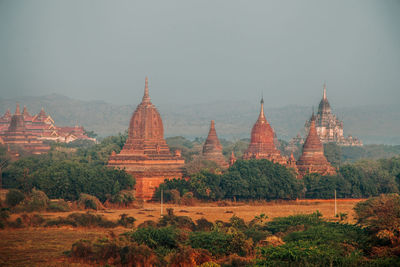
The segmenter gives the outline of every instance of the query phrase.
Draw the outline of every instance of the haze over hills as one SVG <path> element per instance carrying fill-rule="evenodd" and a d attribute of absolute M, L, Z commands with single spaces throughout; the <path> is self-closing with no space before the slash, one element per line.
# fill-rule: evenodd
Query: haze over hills
<path fill-rule="evenodd" d="M 192 105 L 155 103 L 163 119 L 166 137 L 173 136 L 183 136 L 188 138 L 201 137 L 206 137 L 209 127 L 210 120 L 214 119 L 219 137 L 231 139 L 249 138 L 251 127 L 257 118 L 259 110 L 259 102 L 254 103 L 246 101 L 236 101 L 212 102 Z M 98 101 L 83 101 L 56 94 L 37 97 L 21 97 L 9 99 L 0 99 L 0 111 L 2 116 L 8 107 L 14 113 L 16 101 L 26 106 L 31 114 L 39 112 L 42 106 L 46 112 L 52 116 L 58 126 L 75 125 L 82 125 L 88 130 L 92 130 L 101 136 L 113 135 L 126 130 L 132 113 L 141 99 L 131 105 L 119 105 Z M 344 122 L 344 132 L 360 138 L 366 144 L 400 144 L 400 107 L 396 105 L 368 105 L 357 107 L 351 107 L 335 108 L 335 104 L 331 103 L 335 114 Z M 311 108 L 302 106 L 289 105 L 284 107 L 274 108 L 265 107 L 266 116 L 280 139 L 288 140 L 302 130 L 306 119 L 310 116 Z"/>

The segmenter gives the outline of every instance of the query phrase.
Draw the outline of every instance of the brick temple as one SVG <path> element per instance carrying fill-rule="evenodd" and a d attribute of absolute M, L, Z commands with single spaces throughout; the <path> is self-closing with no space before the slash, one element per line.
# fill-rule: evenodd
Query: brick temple
<path fill-rule="evenodd" d="M 108 166 L 117 167 L 124 169 L 136 179 L 135 194 L 137 198 L 148 200 L 153 198 L 155 189 L 166 179 L 178 178 L 182 178 L 183 174 L 184 159 L 182 158 L 179 150 L 172 154 L 164 138 L 164 132 L 162 119 L 157 109 L 152 103 L 149 95 L 148 80 L 146 76 L 144 94 L 141 102 L 137 107 L 132 116 L 129 125 L 128 138 L 122 150 L 117 155 L 114 151 L 108 160 Z"/>
<path fill-rule="evenodd" d="M 62 127 L 56 126 L 54 121 L 52 117 L 45 112 L 43 108 L 41 110 L 37 115 L 31 115 L 28 110 L 26 106 L 24 106 L 22 114 L 21 114 L 19 105 L 17 102 L 18 116 L 19 120 L 23 121 L 25 132 L 28 136 L 34 136 L 38 139 L 42 141 L 49 141 L 65 143 L 69 143 L 76 140 L 90 140 L 94 142 L 96 141 L 96 139 L 88 137 L 85 132 L 85 130 L 82 126 Z M 7 135 L 7 133 L 12 122 L 12 116 L 9 109 L 4 114 L 0 119 L 0 135 L 3 136 Z"/>
<path fill-rule="evenodd" d="M 300 177 L 302 177 L 308 173 L 318 173 L 322 175 L 332 175 L 336 174 L 335 168 L 329 163 L 324 155 L 324 149 L 317 132 L 315 124 L 316 118 L 313 113 L 310 120 L 310 127 L 308 135 L 305 142 L 304 142 L 302 154 L 297 162 L 297 167 Z"/>
<path fill-rule="evenodd" d="M 204 159 L 215 162 L 219 167 L 224 168 L 228 168 L 229 166 L 222 152 L 223 149 L 218 138 L 215 128 L 215 124 L 214 120 L 212 120 L 210 126 L 209 132 L 206 140 L 203 146 L 202 155 Z"/>
<path fill-rule="evenodd" d="M 251 131 L 251 140 L 249 145 L 243 156 L 243 159 L 266 159 L 271 161 L 275 163 L 279 163 L 283 165 L 288 165 L 288 161 L 285 157 L 281 156 L 280 151 L 276 147 L 274 141 L 275 136 L 274 132 L 272 128 L 266 119 L 264 112 L 264 102 L 261 98 L 261 107 L 259 116 Z"/>
<path fill-rule="evenodd" d="M 15 114 L 11 115 L 8 109 L 7 113 L 2 118 L 6 117 L 9 121 L 7 129 L 0 132 L 0 143 L 7 146 L 9 152 L 12 156 L 17 157 L 20 155 L 21 150 L 34 154 L 42 154 L 47 152 L 50 150 L 50 146 L 46 144 L 26 126 L 24 116 L 20 111 L 20 107 L 17 103 Z"/>

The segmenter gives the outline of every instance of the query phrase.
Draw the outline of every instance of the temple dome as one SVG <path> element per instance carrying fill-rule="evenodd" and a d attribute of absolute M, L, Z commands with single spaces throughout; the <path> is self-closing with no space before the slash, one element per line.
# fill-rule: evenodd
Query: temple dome
<path fill-rule="evenodd" d="M 145 85 L 145 90 L 144 95 L 142 101 L 138 106 L 134 112 L 131 118 L 129 128 L 129 139 L 145 139 L 147 140 L 152 139 L 163 139 L 164 135 L 163 123 L 160 114 L 156 108 L 151 102 L 149 95 L 148 83 L 148 79 L 146 76 Z"/>

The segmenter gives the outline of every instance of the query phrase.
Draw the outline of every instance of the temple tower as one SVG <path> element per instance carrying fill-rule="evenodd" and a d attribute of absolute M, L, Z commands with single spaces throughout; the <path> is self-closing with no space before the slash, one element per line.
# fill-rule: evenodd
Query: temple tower
<path fill-rule="evenodd" d="M 216 162 L 219 167 L 223 168 L 228 168 L 229 166 L 225 159 L 225 158 L 222 153 L 223 148 L 222 147 L 218 138 L 215 128 L 215 124 L 214 120 L 212 120 L 210 125 L 210 129 L 208 135 L 208 136 L 203 146 L 203 148 L 202 155 L 204 159 Z"/>
<path fill-rule="evenodd" d="M 274 132 L 272 128 L 266 119 L 264 113 L 264 102 L 261 98 L 261 107 L 259 116 L 251 131 L 251 141 L 248 148 L 244 154 L 243 159 L 253 159 L 251 158 L 260 159 L 266 159 L 278 163 L 283 164 L 287 164 L 287 159 L 281 156 L 280 152 L 276 148 L 274 141 Z"/>
<path fill-rule="evenodd" d="M 301 177 L 308 173 L 318 173 L 322 175 L 332 175 L 336 173 L 335 168 L 333 168 L 324 155 L 324 149 L 316 130 L 315 123 L 316 118 L 313 113 L 310 122 L 310 127 L 308 135 L 306 140 L 303 146 L 303 150 L 302 154 L 297 162 L 297 166 L 300 178 Z"/>
<path fill-rule="evenodd" d="M 156 188 L 166 179 L 181 178 L 184 162 L 178 150 L 173 156 L 164 138 L 164 131 L 161 117 L 157 109 L 151 102 L 148 85 L 148 79 L 146 76 L 144 94 L 141 102 L 137 107 L 132 116 L 130 121 L 128 133 L 128 138 L 123 148 L 119 154 L 113 153 L 109 159 L 108 166 L 117 167 L 124 169 L 136 179 L 135 189 L 137 198 L 146 199 L 151 199 Z"/>

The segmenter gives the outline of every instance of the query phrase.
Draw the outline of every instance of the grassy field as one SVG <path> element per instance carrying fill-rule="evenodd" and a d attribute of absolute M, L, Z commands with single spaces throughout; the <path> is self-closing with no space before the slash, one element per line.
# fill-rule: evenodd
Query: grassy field
<path fill-rule="evenodd" d="M 94 239 L 108 234 L 110 230 L 101 228 L 95 229 L 90 229 L 66 227 L 60 228 L 34 228 L 12 229 L 0 230 L 0 266 L 88 266 L 80 263 L 69 263 L 63 252 L 71 249 L 71 245 L 76 241 L 80 239 Z M 167 208 L 173 208 L 176 215 L 183 215 L 188 216 L 195 220 L 203 217 L 210 221 L 220 220 L 227 221 L 231 216 L 235 215 L 249 221 L 256 215 L 263 213 L 267 215 L 270 219 L 275 217 L 311 213 L 318 210 L 328 219 L 334 219 L 334 200 L 302 200 L 298 201 L 262 202 L 256 202 L 251 204 L 226 202 L 222 203 L 230 206 L 220 207 L 221 203 L 201 203 L 194 206 L 183 206 L 168 204 L 164 205 L 164 214 Z M 159 203 L 145 203 L 143 207 L 139 209 L 114 209 L 99 211 L 96 213 L 104 215 L 107 219 L 116 220 L 123 213 L 129 214 L 137 219 L 136 226 L 146 220 L 158 220 L 161 211 Z M 338 212 L 348 213 L 348 222 L 354 222 L 353 213 L 352 209 L 357 202 L 362 201 L 359 199 L 351 199 L 347 200 L 337 200 L 337 206 Z M 70 213 L 43 213 L 42 215 L 47 218 L 62 216 L 66 216 Z M 119 227 L 112 230 L 116 235 L 128 230 L 125 228 Z M 19 214 L 11 216 L 15 218 Z"/>

